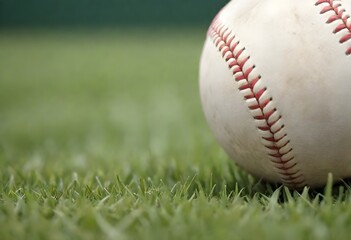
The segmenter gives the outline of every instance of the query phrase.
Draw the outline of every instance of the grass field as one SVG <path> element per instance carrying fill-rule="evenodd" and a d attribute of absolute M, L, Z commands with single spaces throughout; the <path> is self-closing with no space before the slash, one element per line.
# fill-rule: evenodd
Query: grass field
<path fill-rule="evenodd" d="M 351 189 L 346 183 L 316 191 L 305 189 L 301 192 L 294 192 L 277 186 L 267 185 L 238 169 L 216 144 L 204 120 L 199 102 L 197 80 L 198 62 L 206 28 L 193 29 L 121 29 L 98 31 L 4 31 L 0 33 L 0 239 L 254 239 L 349 239 L 351 232 Z"/>

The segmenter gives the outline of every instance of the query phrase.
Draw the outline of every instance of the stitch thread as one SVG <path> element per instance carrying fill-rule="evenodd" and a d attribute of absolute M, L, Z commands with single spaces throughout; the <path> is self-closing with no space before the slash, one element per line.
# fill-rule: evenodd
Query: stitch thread
<path fill-rule="evenodd" d="M 340 37 L 339 43 L 342 44 L 350 41 L 351 39 L 351 26 L 350 15 L 347 14 L 345 9 L 342 6 L 342 5 L 341 1 L 331 0 L 318 0 L 315 4 L 315 6 L 324 6 L 320 12 L 320 14 L 325 14 L 331 11 L 333 15 L 330 16 L 326 22 L 328 24 L 334 23 L 338 21 L 339 21 L 339 24 L 337 24 L 333 32 L 335 34 L 336 34 L 344 30 L 345 34 L 344 32 L 341 38 Z M 348 47 L 348 48 L 345 53 L 347 56 L 351 55 L 351 47 Z"/>
<path fill-rule="evenodd" d="M 263 83 L 261 75 L 258 75 L 255 70 L 256 66 L 250 62 L 250 56 L 246 54 L 246 49 L 241 46 L 240 42 L 230 29 L 220 22 L 217 14 L 209 29 L 208 35 L 212 40 L 214 44 L 221 53 L 223 58 L 227 63 L 229 68 L 232 72 L 234 79 L 238 85 L 238 89 L 244 95 L 244 99 L 252 115 L 261 138 L 261 142 L 267 151 L 268 156 L 276 172 L 279 176 L 282 182 L 289 187 L 298 188 L 305 186 L 305 179 L 298 165 L 289 139 L 286 130 L 282 117 L 274 103 L 273 99 L 270 94 L 267 88 Z"/>

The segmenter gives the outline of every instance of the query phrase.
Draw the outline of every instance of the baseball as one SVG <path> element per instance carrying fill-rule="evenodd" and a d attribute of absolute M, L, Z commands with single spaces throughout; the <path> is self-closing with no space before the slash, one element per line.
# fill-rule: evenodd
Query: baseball
<path fill-rule="evenodd" d="M 232 0 L 217 15 L 209 28 L 200 63 L 200 96 L 206 119 L 218 142 L 228 155 L 241 167 L 253 175 L 270 182 L 282 183 L 291 188 L 301 188 L 305 186 L 320 187 L 326 184 L 328 174 L 332 172 L 335 182 L 351 176 L 351 13 L 351 0 L 297 0 L 293 1 L 271 0 Z"/>

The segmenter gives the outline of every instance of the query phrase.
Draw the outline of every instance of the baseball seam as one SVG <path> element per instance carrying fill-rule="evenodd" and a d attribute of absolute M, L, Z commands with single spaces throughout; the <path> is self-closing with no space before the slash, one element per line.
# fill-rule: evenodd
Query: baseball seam
<path fill-rule="evenodd" d="M 277 108 L 273 99 L 268 89 L 264 84 L 261 75 L 257 74 L 256 66 L 251 63 L 251 59 L 246 50 L 232 31 L 218 20 L 218 15 L 209 28 L 208 35 L 212 40 L 217 49 L 221 52 L 223 58 L 226 62 L 233 75 L 235 81 L 238 85 L 238 89 L 242 93 L 247 106 L 253 117 L 257 129 L 260 135 L 262 143 L 266 151 L 275 171 L 284 185 L 294 188 L 300 188 L 306 185 L 304 176 L 295 157 L 294 151 L 284 125 L 282 116 Z"/>
<path fill-rule="evenodd" d="M 351 24 L 350 15 L 347 14 L 345 9 L 344 9 L 340 0 L 339 1 L 335 0 L 318 0 L 315 4 L 315 6 L 321 6 L 323 7 L 320 12 L 320 14 L 324 15 L 329 13 L 330 15 L 327 21 L 325 22 L 328 24 L 336 24 L 336 25 L 333 32 L 335 34 L 340 34 L 339 44 L 343 44 L 347 42 L 351 42 Z M 345 52 L 346 55 L 350 56 L 351 54 L 351 47 L 349 46 Z"/>

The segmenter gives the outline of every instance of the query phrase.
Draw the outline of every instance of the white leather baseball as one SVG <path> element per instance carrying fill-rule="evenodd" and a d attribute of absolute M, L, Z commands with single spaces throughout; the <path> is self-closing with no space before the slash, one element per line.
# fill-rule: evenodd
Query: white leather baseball
<path fill-rule="evenodd" d="M 209 29 L 200 64 L 200 94 L 205 116 L 217 140 L 230 157 L 241 167 L 256 176 L 272 182 L 280 182 L 292 188 L 300 188 L 304 186 L 319 187 L 326 183 L 328 173 L 332 173 L 335 181 L 351 176 L 351 18 L 351 0 L 233 0 L 216 16 Z"/>

